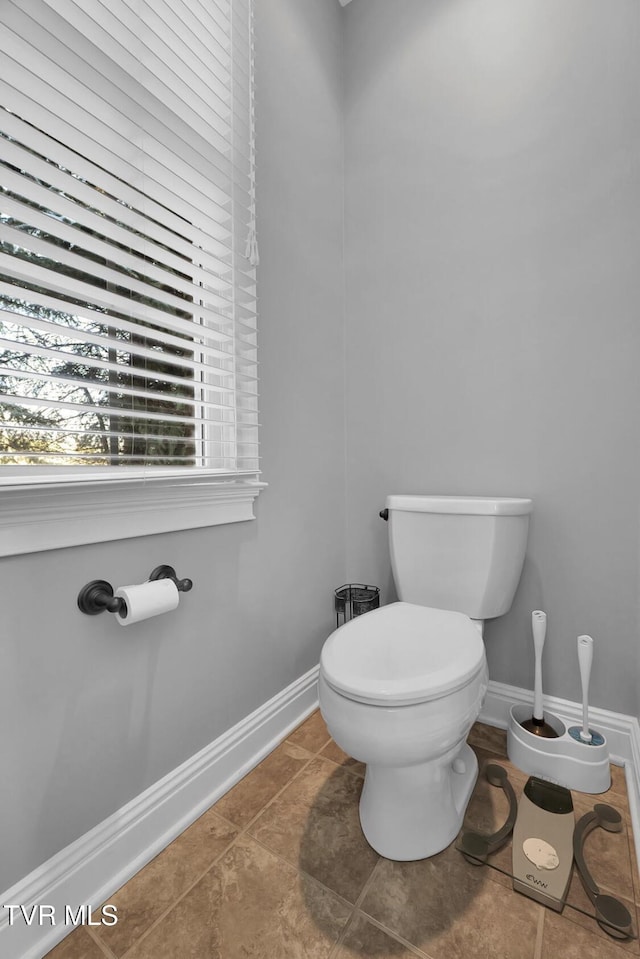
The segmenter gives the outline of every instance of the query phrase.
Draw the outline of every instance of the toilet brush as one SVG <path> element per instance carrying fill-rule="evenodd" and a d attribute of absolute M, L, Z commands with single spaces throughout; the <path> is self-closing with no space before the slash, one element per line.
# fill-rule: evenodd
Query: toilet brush
<path fill-rule="evenodd" d="M 582 688 L 582 710 L 583 720 L 582 727 L 574 726 L 569 728 L 569 733 L 573 739 L 588 745 L 601 745 L 605 742 L 601 734 L 589 728 L 588 707 L 588 691 L 593 655 L 593 637 L 586 635 L 580 635 L 577 640 L 577 646 Z"/>
<path fill-rule="evenodd" d="M 542 680 L 541 660 L 546 634 L 546 626 L 547 620 L 546 613 L 535 609 L 532 613 L 532 629 L 534 642 L 535 664 L 534 691 L 534 704 L 532 718 L 521 723 L 522 727 L 529 732 L 544 738 L 558 738 L 558 734 L 549 723 L 544 720 L 543 707 Z"/>

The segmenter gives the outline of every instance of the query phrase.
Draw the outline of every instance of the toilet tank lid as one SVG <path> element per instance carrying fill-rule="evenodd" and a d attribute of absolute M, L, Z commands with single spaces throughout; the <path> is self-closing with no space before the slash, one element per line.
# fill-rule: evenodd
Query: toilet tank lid
<path fill-rule="evenodd" d="M 531 513 L 533 508 L 533 500 L 526 498 L 426 495 L 388 495 L 385 506 L 390 510 L 452 514 L 491 515 L 523 515 Z"/>

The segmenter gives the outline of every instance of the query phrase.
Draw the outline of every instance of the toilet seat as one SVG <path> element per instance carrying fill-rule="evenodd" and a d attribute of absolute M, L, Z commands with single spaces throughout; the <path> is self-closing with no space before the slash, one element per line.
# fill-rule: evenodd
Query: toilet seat
<path fill-rule="evenodd" d="M 486 650 L 479 632 L 469 617 L 462 613 L 398 602 L 370 612 L 347 623 L 335 631 L 325 643 L 321 656 L 321 671 L 325 680 L 335 691 L 352 700 L 379 706 L 398 706 L 422 703 L 448 695 L 472 682 L 476 676 L 484 675 Z"/>

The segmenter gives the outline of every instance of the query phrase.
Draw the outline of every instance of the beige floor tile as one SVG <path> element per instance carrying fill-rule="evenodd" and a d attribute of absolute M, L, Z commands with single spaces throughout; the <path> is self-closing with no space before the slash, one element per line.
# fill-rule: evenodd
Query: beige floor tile
<path fill-rule="evenodd" d="M 427 954 L 432 959 L 469 959 L 476 956 L 486 959 L 534 959 L 537 924 L 541 906 L 489 879 L 487 871 L 469 866 L 452 846 L 436 856 L 419 862 L 399 863 L 381 860 L 361 907 L 362 911 Z"/>
<path fill-rule="evenodd" d="M 363 781 L 323 758 L 315 758 L 250 827 L 250 834 L 297 867 L 320 881 L 354 904 L 379 858 L 365 840 L 360 826 L 358 806 Z"/>
<path fill-rule="evenodd" d="M 577 817 L 593 809 L 596 804 L 603 804 L 611 806 L 618 811 L 626 823 L 630 823 L 630 815 L 627 797 L 608 791 L 606 793 L 598 794 L 583 793 L 576 790 L 572 790 L 572 798 Z"/>
<path fill-rule="evenodd" d="M 544 922 L 541 959 L 622 959 L 626 954 L 623 944 L 615 941 L 607 936 L 600 936 L 595 932 L 589 930 L 564 917 L 547 910 Z"/>
<path fill-rule="evenodd" d="M 351 772 L 364 777 L 366 770 L 365 764 L 354 759 L 345 753 L 332 739 L 320 753 L 321 756 L 330 760 L 347 769 Z"/>
<path fill-rule="evenodd" d="M 216 804 L 214 808 L 219 814 L 240 827 L 245 827 L 312 757 L 312 753 L 289 741 L 285 741 L 279 746 L 224 796 Z"/>
<path fill-rule="evenodd" d="M 353 957 L 371 957 L 371 959 L 412 959 L 425 956 L 424 954 L 407 946 L 375 925 L 362 915 L 357 914 L 331 959 L 353 959 Z"/>
<path fill-rule="evenodd" d="M 215 866 L 203 877 L 189 894 L 128 954 L 127 959 L 327 959 L 349 916 L 349 907 L 309 878 L 299 875 L 296 870 L 251 840 L 241 837 Z"/>
<path fill-rule="evenodd" d="M 624 769 L 611 765 L 612 775 L 612 782 L 610 787 L 605 793 L 593 794 L 573 791 L 574 805 L 587 806 L 591 809 L 596 802 L 610 805 L 617 809 L 626 820 L 630 820 L 630 812 L 624 776 Z M 622 780 L 619 778 L 622 773 Z"/>
<path fill-rule="evenodd" d="M 85 928 L 80 927 L 65 938 L 62 942 L 46 955 L 45 959 L 105 959 L 105 954 L 92 938 Z"/>
<path fill-rule="evenodd" d="M 500 729 L 478 722 L 473 725 L 466 742 L 473 746 L 478 746 L 490 751 L 498 755 L 506 758 L 507 754 L 507 734 L 505 730 Z"/>
<path fill-rule="evenodd" d="M 297 745 L 313 753 L 319 752 L 330 740 L 330 736 L 323 718 L 319 710 L 317 710 L 304 722 L 287 737 L 288 741 Z"/>
<path fill-rule="evenodd" d="M 117 907 L 118 921 L 116 925 L 95 927 L 95 933 L 101 942 L 105 942 L 116 956 L 122 956 L 145 931 L 180 897 L 229 845 L 237 835 L 239 829 L 219 817 L 213 810 L 209 810 L 195 822 L 161 853 L 110 898 L 108 902 Z"/>

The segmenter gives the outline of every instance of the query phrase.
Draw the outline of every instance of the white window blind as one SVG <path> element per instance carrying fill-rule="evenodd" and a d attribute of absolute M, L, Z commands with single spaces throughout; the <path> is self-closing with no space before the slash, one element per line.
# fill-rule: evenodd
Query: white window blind
<path fill-rule="evenodd" d="M 2 0 L 0 7 L 0 435 L 0 475 L 70 472 L 88 477 L 113 468 L 132 474 L 195 471 L 237 477 L 258 473 L 253 96 L 252 0 Z"/>

